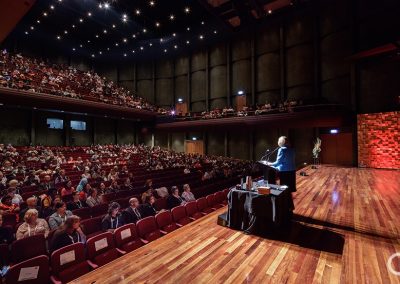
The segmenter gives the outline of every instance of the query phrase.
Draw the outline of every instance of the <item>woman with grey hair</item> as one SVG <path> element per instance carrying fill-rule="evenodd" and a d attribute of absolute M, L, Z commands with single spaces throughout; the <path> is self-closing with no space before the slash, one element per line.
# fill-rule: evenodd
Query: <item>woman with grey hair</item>
<path fill-rule="evenodd" d="M 35 209 L 31 209 L 27 210 L 24 216 L 24 223 L 23 223 L 19 226 L 17 231 L 16 234 L 16 238 L 17 240 L 21 239 L 35 235 L 42 234 L 43 234 L 46 238 L 50 230 L 47 223 L 44 219 L 38 218 L 38 211 Z"/>
<path fill-rule="evenodd" d="M 184 192 L 183 192 L 181 196 L 182 196 L 183 199 L 187 202 L 191 201 L 195 201 L 196 200 L 193 193 L 191 191 L 189 184 L 184 184 L 183 187 Z"/>

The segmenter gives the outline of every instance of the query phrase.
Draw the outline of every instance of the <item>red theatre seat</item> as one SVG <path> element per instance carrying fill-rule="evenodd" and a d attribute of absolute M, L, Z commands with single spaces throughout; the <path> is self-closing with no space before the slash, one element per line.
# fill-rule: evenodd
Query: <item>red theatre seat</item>
<path fill-rule="evenodd" d="M 192 201 L 187 203 L 186 202 L 185 207 L 187 216 L 192 220 L 196 220 L 202 217 L 204 215 L 198 211 L 197 203 L 196 201 Z"/>
<path fill-rule="evenodd" d="M 49 258 L 45 255 L 39 255 L 41 256 L 34 257 L 28 260 L 24 261 L 12 266 L 7 273 L 5 279 L 5 283 L 12 283 L 35 284 L 39 284 L 48 283 L 50 275 L 49 274 Z"/>
<path fill-rule="evenodd" d="M 155 201 L 154 205 L 157 211 L 159 211 L 163 209 L 167 209 L 167 199 L 165 198 L 160 198 Z"/>
<path fill-rule="evenodd" d="M 116 259 L 124 254 L 124 252 L 115 247 L 113 236 L 111 232 L 106 232 L 101 234 L 100 234 L 91 238 L 87 240 L 87 255 L 89 260 L 89 264 L 94 268 L 104 265 Z"/>
<path fill-rule="evenodd" d="M 141 238 L 144 243 L 147 243 L 155 240 L 161 237 L 163 235 L 162 234 L 157 225 L 154 216 L 150 216 L 139 220 L 136 224 L 137 230 L 140 238 Z"/>
<path fill-rule="evenodd" d="M 81 243 L 74 243 L 53 252 L 50 259 L 52 271 L 51 279 L 53 283 L 66 283 L 71 281 L 85 274 L 90 271 L 90 264 L 86 261 L 85 254 L 84 245 Z"/>
<path fill-rule="evenodd" d="M 190 223 L 191 221 L 191 220 L 187 215 L 186 210 L 184 206 L 180 205 L 181 206 L 174 207 L 171 211 L 171 212 L 173 219 L 178 226 L 183 226 Z"/>
<path fill-rule="evenodd" d="M 0 262 L 0 266 L 8 265 L 10 261 L 10 256 L 9 245 L 7 244 L 0 244 L 0 256 L 1 254 Z"/>
<path fill-rule="evenodd" d="M 87 207 L 82 208 L 76 209 L 72 211 L 73 214 L 78 216 L 83 220 L 91 218 L 91 208 Z"/>
<path fill-rule="evenodd" d="M 206 198 L 209 208 L 210 207 L 215 210 L 223 207 L 223 205 L 218 202 L 217 199 L 216 195 L 214 194 L 209 194 L 211 195 L 207 195 Z"/>
<path fill-rule="evenodd" d="M 108 204 L 106 203 L 98 205 L 97 205 L 91 208 L 91 213 L 92 217 L 96 217 L 101 216 L 106 214 L 108 210 Z"/>
<path fill-rule="evenodd" d="M 207 199 L 204 197 L 203 197 L 196 200 L 197 206 L 199 211 L 205 215 L 206 214 L 208 214 L 216 210 L 208 206 Z"/>
<path fill-rule="evenodd" d="M 41 255 L 47 255 L 46 242 L 44 235 L 40 234 L 41 235 L 36 235 L 28 237 L 18 240 L 14 241 L 11 245 L 11 252 L 12 262 L 17 263 Z"/>
<path fill-rule="evenodd" d="M 144 245 L 144 244 L 139 237 L 137 232 L 136 225 L 132 223 L 130 223 L 115 229 L 114 234 L 113 232 L 116 245 L 118 248 L 126 252 L 131 252 Z"/>
<path fill-rule="evenodd" d="M 164 234 L 169 233 L 177 229 L 178 229 L 178 225 L 173 221 L 172 213 L 169 211 L 164 211 L 159 213 L 155 216 L 156 222 L 158 226 Z"/>
<path fill-rule="evenodd" d="M 99 216 L 97 217 L 85 220 L 84 219 L 81 223 L 82 229 L 87 238 L 90 238 L 102 233 L 102 229 L 101 222 L 103 217 L 101 216 Z"/>

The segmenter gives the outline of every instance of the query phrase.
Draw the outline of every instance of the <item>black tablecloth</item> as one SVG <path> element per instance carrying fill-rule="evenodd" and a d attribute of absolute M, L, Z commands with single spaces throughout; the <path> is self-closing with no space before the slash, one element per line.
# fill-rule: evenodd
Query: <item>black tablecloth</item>
<path fill-rule="evenodd" d="M 254 191 L 240 190 L 233 188 L 232 187 L 228 195 L 228 210 L 227 219 L 228 227 L 239 230 L 242 230 L 248 233 L 263 235 L 280 226 L 287 224 L 291 217 L 294 208 L 291 194 L 288 189 L 279 190 L 280 185 L 270 185 L 271 189 L 271 194 L 267 195 L 261 195 Z"/>

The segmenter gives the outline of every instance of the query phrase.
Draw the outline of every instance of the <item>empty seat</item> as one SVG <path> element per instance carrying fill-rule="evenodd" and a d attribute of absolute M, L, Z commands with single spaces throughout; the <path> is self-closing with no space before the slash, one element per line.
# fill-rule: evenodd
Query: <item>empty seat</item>
<path fill-rule="evenodd" d="M 102 216 L 99 216 L 97 217 L 81 221 L 81 223 L 82 229 L 87 238 L 90 238 L 99 234 L 102 233 L 102 225 L 101 227 Z"/>
<path fill-rule="evenodd" d="M 207 200 L 205 197 L 203 197 L 196 200 L 198 211 L 204 214 L 208 214 L 214 211 L 215 209 L 212 208 L 208 205 Z"/>
<path fill-rule="evenodd" d="M 91 218 L 91 208 L 87 207 L 82 208 L 76 209 L 72 211 L 73 214 L 79 216 L 82 220 Z"/>
<path fill-rule="evenodd" d="M 211 195 L 207 195 L 206 198 L 208 206 L 212 208 L 214 210 L 218 209 L 223 207 L 223 205 L 218 202 L 216 198 L 216 195 L 214 194 L 209 194 Z"/>
<path fill-rule="evenodd" d="M 71 281 L 85 274 L 90 271 L 90 264 L 86 261 L 85 254 L 84 245 L 78 242 L 67 246 L 57 250 L 52 253 L 50 260 L 52 271 L 51 279 L 53 283 L 60 283 L 58 282 L 66 283 Z"/>
<path fill-rule="evenodd" d="M 159 213 L 158 212 L 155 217 L 158 227 L 162 232 L 163 233 L 168 233 L 173 231 L 177 229 L 179 227 L 178 226 L 174 221 L 172 215 L 173 214 L 169 211 L 164 211 Z"/>
<path fill-rule="evenodd" d="M 124 252 L 115 247 L 113 236 L 111 232 L 105 232 L 91 238 L 87 240 L 87 254 L 90 265 L 94 268 L 101 266 L 110 262 L 116 259 L 124 254 Z"/>
<path fill-rule="evenodd" d="M 2 215 L 3 221 L 3 222 L 2 226 L 7 227 L 11 227 L 13 231 L 17 223 L 17 215 L 13 213 L 5 213 Z"/>
<path fill-rule="evenodd" d="M 167 199 L 165 198 L 159 198 L 158 200 L 157 198 L 154 204 L 154 208 L 155 207 L 157 211 L 159 211 L 163 209 L 167 209 Z"/>
<path fill-rule="evenodd" d="M 132 223 L 130 223 L 115 229 L 114 233 L 114 238 L 117 248 L 118 248 L 126 252 L 130 252 L 144 245 L 142 241 L 139 237 L 136 229 L 136 225 Z"/>
<path fill-rule="evenodd" d="M 191 222 L 191 220 L 187 215 L 186 210 L 184 206 L 180 205 L 181 206 L 174 207 L 171 211 L 171 212 L 173 219 L 178 226 L 183 226 Z"/>
<path fill-rule="evenodd" d="M 204 215 L 198 211 L 198 209 L 196 201 L 192 201 L 187 203 L 186 202 L 185 207 L 187 216 L 192 220 L 196 220 L 202 217 Z"/>
<path fill-rule="evenodd" d="M 136 224 L 137 229 L 139 237 L 141 238 L 144 243 L 147 243 L 157 239 L 162 236 L 162 234 L 157 225 L 154 216 L 149 216 L 138 221 Z"/>
<path fill-rule="evenodd" d="M 106 203 L 98 205 L 97 205 L 91 208 L 91 213 L 92 217 L 96 217 L 101 216 L 106 214 L 108 210 L 108 204 Z"/>
<path fill-rule="evenodd" d="M 16 263 L 41 255 L 47 255 L 46 242 L 45 238 L 43 234 L 38 234 L 40 235 L 35 235 L 31 236 L 18 240 L 14 241 L 11 245 L 11 251 L 12 263 Z"/>
<path fill-rule="evenodd" d="M 34 284 L 41 284 L 49 282 L 49 258 L 45 255 L 40 255 L 14 265 L 10 268 L 6 275 L 5 279 L 5 283 L 9 284 L 13 283 Z"/>
<path fill-rule="evenodd" d="M 219 204 L 223 206 L 226 205 L 225 202 L 226 198 L 225 200 L 225 196 L 223 192 L 224 191 L 219 191 L 215 193 L 215 201 Z"/>

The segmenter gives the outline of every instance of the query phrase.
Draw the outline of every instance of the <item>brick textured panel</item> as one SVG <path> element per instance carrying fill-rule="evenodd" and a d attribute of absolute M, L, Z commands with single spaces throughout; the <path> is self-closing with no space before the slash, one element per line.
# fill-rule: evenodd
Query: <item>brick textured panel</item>
<path fill-rule="evenodd" d="M 400 112 L 388 112 L 386 113 L 362 114 L 357 116 L 358 132 L 358 161 L 360 167 L 384 168 L 389 169 L 400 169 L 400 148 L 399 144 L 400 138 Z"/>

